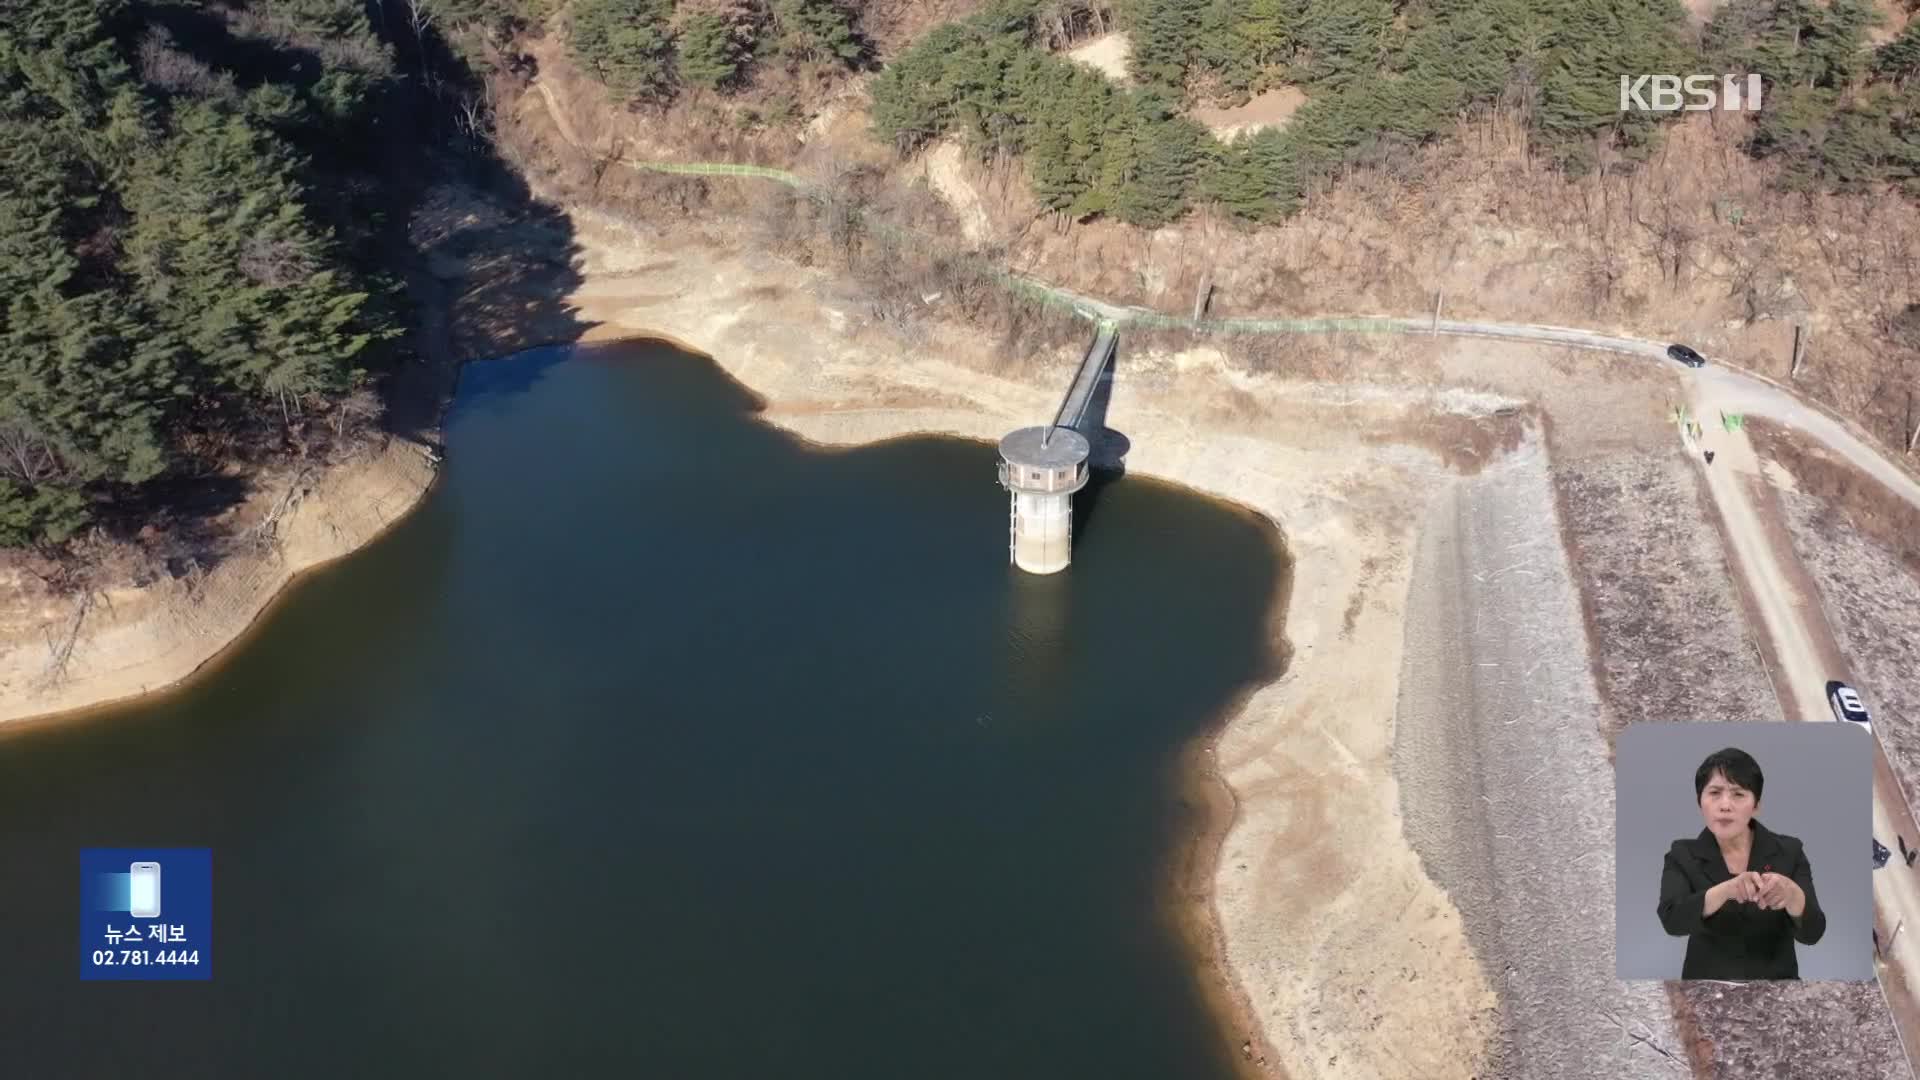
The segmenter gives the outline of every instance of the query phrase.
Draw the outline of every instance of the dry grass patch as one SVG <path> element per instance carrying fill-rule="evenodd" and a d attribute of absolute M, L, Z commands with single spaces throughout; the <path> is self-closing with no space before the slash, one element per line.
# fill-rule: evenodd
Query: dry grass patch
<path fill-rule="evenodd" d="M 1705 1075 L 1716 1077 L 1776 1077 L 1800 1080 L 1872 1077 L 1884 1080 L 1908 1080 L 1912 1075 L 1877 983 L 1810 982 L 1733 985 L 1698 983 L 1679 984 L 1681 993 L 1692 1010 L 1704 1044 L 1695 1052 L 1708 1060 Z"/>
<path fill-rule="evenodd" d="M 1239 134 L 1252 132 L 1266 127 L 1283 126 L 1308 100 L 1302 90 L 1292 86 L 1284 86 L 1257 94 L 1244 103 L 1232 107 L 1200 106 L 1190 109 L 1188 115 L 1222 140 L 1229 140 Z"/>
<path fill-rule="evenodd" d="M 1741 611 L 1715 525 L 1689 466 L 1670 453 L 1645 453 L 1564 463 L 1556 469 L 1555 486 L 1568 546 L 1582 583 L 1582 597 L 1598 680 L 1610 708 L 1603 732 L 1609 742 L 1629 723 L 1710 720 L 1779 720 L 1782 713 L 1759 663 L 1756 643 Z"/>
<path fill-rule="evenodd" d="M 1667 453 L 1588 459 L 1557 469 L 1556 488 L 1569 548 L 1581 585 L 1594 666 L 1610 713 L 1609 741 L 1626 723 L 1707 720 L 1778 720 L 1782 717 L 1734 594 L 1730 569 L 1690 465 Z M 1910 1077 L 1904 1055 L 1881 991 L 1875 983 L 1792 983 L 1738 986 L 1671 984 L 1677 1021 L 1697 1076 Z"/>
<path fill-rule="evenodd" d="M 1116 82 L 1125 84 L 1129 79 L 1130 41 L 1126 32 L 1117 32 L 1100 36 L 1066 51 L 1064 55 L 1069 59 L 1100 72 Z"/>
<path fill-rule="evenodd" d="M 1852 670 L 1849 674 L 1874 714 L 1874 727 L 1904 792 L 1920 790 L 1920 664 L 1920 511 L 1880 484 L 1772 422 L 1748 422 L 1759 449 L 1787 469 L 1797 490 L 1780 492 L 1795 551 L 1817 585 L 1831 629 Z"/>

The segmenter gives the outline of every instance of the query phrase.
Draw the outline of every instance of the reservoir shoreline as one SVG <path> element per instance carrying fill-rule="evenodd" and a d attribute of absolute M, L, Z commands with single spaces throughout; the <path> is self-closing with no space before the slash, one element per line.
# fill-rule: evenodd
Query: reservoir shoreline
<path fill-rule="evenodd" d="M 1071 347 L 1009 361 L 968 327 L 937 323 L 911 345 L 837 297 L 828 275 L 771 261 L 721 237 L 668 238 L 611 215 L 575 208 L 582 282 L 570 299 L 581 320 L 595 325 L 581 345 L 645 337 L 709 358 L 762 402 L 759 418 L 820 448 L 864 445 L 913 434 L 944 434 L 988 442 L 1051 412 L 1079 354 Z M 1406 585 L 1390 569 L 1413 518 L 1401 501 L 1385 499 L 1377 528 L 1356 536 L 1334 519 L 1382 500 L 1352 487 L 1362 468 L 1381 469 L 1364 431 L 1366 419 L 1402 421 L 1414 402 L 1390 397 L 1359 406 L 1349 443 L 1304 449 L 1286 441 L 1290 414 L 1326 409 L 1314 386 L 1235 370 L 1216 349 L 1168 354 L 1143 350 L 1120 359 L 1112 417 L 1134 445 L 1127 466 L 1266 517 L 1293 574 L 1273 603 L 1271 648 L 1288 663 L 1299 642 L 1323 680 L 1364 682 L 1391 702 L 1398 664 L 1398 611 Z M 1311 996 L 1328 972 L 1372 977 L 1380 922 L 1347 911 L 1333 931 L 1293 912 L 1324 906 L 1314 890 L 1346 891 L 1338 881 L 1291 880 L 1294 866 L 1248 855 L 1293 843 L 1300 824 L 1287 816 L 1293 792 L 1269 778 L 1326 753 L 1322 733 L 1342 753 L 1362 740 L 1344 726 L 1380 723 L 1365 710 L 1319 718 L 1303 737 L 1296 711 L 1314 696 L 1290 668 L 1277 680 L 1245 691 L 1180 763 L 1198 808 L 1191 833 L 1168 871 L 1169 912 L 1225 1039 L 1251 1075 L 1311 1075 L 1330 1049 L 1355 1070 L 1367 1069 L 1378 1030 L 1302 1025 L 1323 1012 Z M 417 448 L 398 442 L 318 477 L 281 528 L 281 554 L 234 576 L 227 606 L 213 606 L 213 574 L 197 593 L 116 604 L 121 621 L 98 620 L 75 644 L 75 665 L 96 657 L 57 697 L 22 699 L 11 688 L 44 649 L 43 635 L 12 636 L 0 654 L 1 720 L 64 719 L 177 684 L 235 650 L 299 576 L 366 545 L 418 505 L 434 484 L 434 468 Z M 1446 897 L 1421 873 L 1390 804 L 1386 816 L 1360 816 L 1320 830 L 1322 842 L 1376 846 L 1391 892 L 1434 900 L 1435 915 L 1397 928 L 1396 949 L 1410 937 L 1424 945 L 1419 993 L 1377 998 L 1410 1027 L 1455 1031 L 1460 1041 L 1437 1040 L 1433 1075 L 1467 1074 L 1491 998 Z M 1446 470 L 1431 453 L 1403 447 L 1391 465 L 1409 492 Z M 1322 625 L 1354 589 L 1377 589 L 1358 626 Z M 1383 771 L 1385 757 L 1368 754 L 1365 768 Z M 1379 589 L 1376 562 L 1389 568 Z"/>

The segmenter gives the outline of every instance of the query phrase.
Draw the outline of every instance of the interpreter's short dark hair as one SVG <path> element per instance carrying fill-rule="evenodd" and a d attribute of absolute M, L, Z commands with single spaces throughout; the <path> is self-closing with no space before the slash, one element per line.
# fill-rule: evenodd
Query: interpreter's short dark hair
<path fill-rule="evenodd" d="M 1710 754 L 1697 769 L 1695 777 L 1696 804 L 1699 800 L 1712 775 L 1717 771 L 1732 783 L 1751 792 L 1757 803 L 1761 798 L 1764 781 L 1762 769 L 1753 757 L 1738 748 L 1726 748 Z"/>

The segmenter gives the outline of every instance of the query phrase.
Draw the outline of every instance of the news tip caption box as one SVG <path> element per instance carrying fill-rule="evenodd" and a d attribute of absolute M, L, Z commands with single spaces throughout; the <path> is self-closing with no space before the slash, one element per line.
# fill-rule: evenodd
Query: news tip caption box
<path fill-rule="evenodd" d="M 80 968 L 82 981 L 157 981 L 210 980 L 212 969 L 211 942 L 211 850 L 204 848 L 91 848 L 81 850 Z"/>

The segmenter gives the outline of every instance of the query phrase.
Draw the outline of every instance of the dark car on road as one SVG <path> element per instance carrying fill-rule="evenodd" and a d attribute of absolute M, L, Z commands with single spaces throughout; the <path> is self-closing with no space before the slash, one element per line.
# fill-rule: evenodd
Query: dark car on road
<path fill-rule="evenodd" d="M 1870 715 L 1856 691 L 1846 683 L 1838 680 L 1827 683 L 1827 698 L 1837 720 L 1858 723 L 1870 730 Z"/>
<path fill-rule="evenodd" d="M 1693 368 L 1703 367 L 1706 362 L 1705 358 L 1695 350 L 1683 344 L 1670 344 L 1667 350 L 1667 355 L 1672 359 Z"/>

